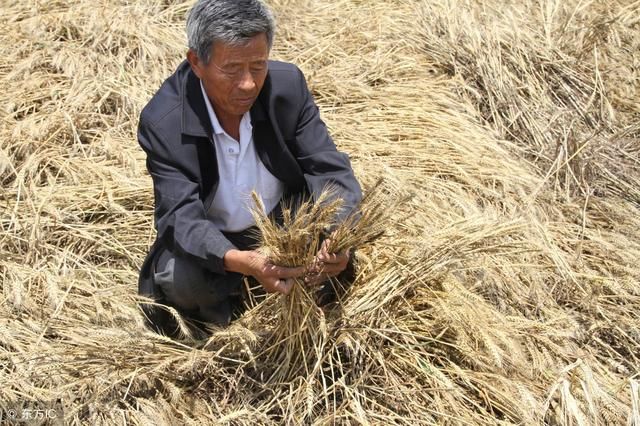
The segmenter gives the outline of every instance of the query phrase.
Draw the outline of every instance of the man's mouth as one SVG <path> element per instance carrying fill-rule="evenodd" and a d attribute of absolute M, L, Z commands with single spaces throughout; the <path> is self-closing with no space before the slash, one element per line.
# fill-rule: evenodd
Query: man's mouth
<path fill-rule="evenodd" d="M 242 105 L 250 105 L 254 103 L 255 98 L 251 97 L 249 98 L 241 98 L 237 99 L 237 102 Z"/>

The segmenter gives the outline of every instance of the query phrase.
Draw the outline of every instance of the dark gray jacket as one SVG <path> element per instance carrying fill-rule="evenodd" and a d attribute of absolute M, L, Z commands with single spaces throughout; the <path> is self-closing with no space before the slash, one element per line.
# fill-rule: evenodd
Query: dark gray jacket
<path fill-rule="evenodd" d="M 147 168 L 153 180 L 155 200 L 155 223 L 157 238 L 145 260 L 140 272 L 138 293 L 161 301 L 161 291 L 153 283 L 152 277 L 156 258 L 162 246 L 191 259 L 213 272 L 224 274 L 222 255 L 234 246 L 208 219 L 206 214 L 213 200 L 219 180 L 211 125 L 198 79 L 186 61 L 181 64 L 173 75 L 166 80 L 141 113 L 137 139 L 147 155 Z M 329 182 L 338 187 L 345 202 L 345 212 L 349 212 L 361 199 L 361 189 L 355 178 L 347 155 L 337 151 L 308 89 L 302 72 L 292 64 L 270 61 L 268 74 L 259 96 L 250 111 L 254 143 L 261 160 L 269 171 L 285 184 L 286 193 L 291 194 L 307 191 L 316 197 Z"/>

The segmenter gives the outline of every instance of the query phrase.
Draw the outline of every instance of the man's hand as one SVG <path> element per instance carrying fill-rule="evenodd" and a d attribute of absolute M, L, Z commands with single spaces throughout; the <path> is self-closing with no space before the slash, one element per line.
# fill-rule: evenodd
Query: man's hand
<path fill-rule="evenodd" d="M 271 293 L 278 292 L 286 295 L 291 291 L 294 282 L 294 278 L 302 276 L 305 272 L 305 267 L 296 267 L 290 268 L 278 266 L 271 263 L 266 256 L 256 251 L 229 250 L 223 257 L 225 270 L 232 272 L 237 272 L 245 275 L 252 276 L 262 285 L 266 292 Z"/>
<path fill-rule="evenodd" d="M 311 270 L 309 276 L 308 274 L 304 281 L 310 285 L 317 285 L 322 283 L 328 279 L 328 278 L 336 276 L 346 269 L 349 259 L 349 249 L 338 253 L 329 253 L 328 248 L 331 242 L 331 239 L 325 239 L 322 244 L 321 247 L 316 256 L 315 263 Z"/>

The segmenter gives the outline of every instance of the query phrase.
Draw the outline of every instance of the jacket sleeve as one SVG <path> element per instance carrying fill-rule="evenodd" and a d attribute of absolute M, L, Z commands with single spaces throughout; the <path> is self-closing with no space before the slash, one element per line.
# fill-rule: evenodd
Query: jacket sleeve
<path fill-rule="evenodd" d="M 315 200 L 327 186 L 333 186 L 337 191 L 337 195 L 344 200 L 342 211 L 338 214 L 337 221 L 341 221 L 351 213 L 362 199 L 362 191 L 352 169 L 348 155 L 338 151 L 326 127 L 325 123 L 321 120 L 318 107 L 315 103 L 312 95 L 309 90 L 302 72 L 298 70 L 301 83 L 301 93 L 302 105 L 298 119 L 295 137 L 295 143 L 292 149 L 294 155 L 303 172 L 307 186 Z"/>
<path fill-rule="evenodd" d="M 169 146 L 153 126 L 141 119 L 138 130 L 138 142 L 147 154 L 147 168 L 153 180 L 155 203 L 155 218 L 158 237 L 165 245 L 181 255 L 191 259 L 214 273 L 225 274 L 222 258 L 227 251 L 236 248 L 207 217 L 203 203 L 199 195 L 199 185 L 188 170 L 172 158 Z"/>

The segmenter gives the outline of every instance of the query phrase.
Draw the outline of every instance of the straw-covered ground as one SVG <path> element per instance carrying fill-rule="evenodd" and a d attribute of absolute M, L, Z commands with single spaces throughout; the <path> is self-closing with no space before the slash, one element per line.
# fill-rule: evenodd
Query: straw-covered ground
<path fill-rule="evenodd" d="M 279 24 L 273 57 L 294 62 L 303 69 L 336 143 L 350 154 L 358 178 L 369 192 L 378 185 L 391 204 L 371 224 L 385 228 L 384 236 L 358 250 L 357 279 L 338 308 L 324 312 L 309 306 L 303 322 L 291 324 L 292 300 L 269 298 L 228 329 L 214 330 L 210 340 L 194 335 L 175 340 L 147 331 L 136 298 L 138 268 L 154 236 L 152 187 L 135 135 L 139 111 L 185 54 L 184 18 L 191 2 L 148 0 L 135 1 L 29 0 L 0 5 L 0 222 L 0 405 L 5 410 L 35 401 L 62 403 L 67 424 L 88 424 L 298 424 L 640 424 L 640 2 L 557 0 L 493 1 L 273 0 Z"/>

